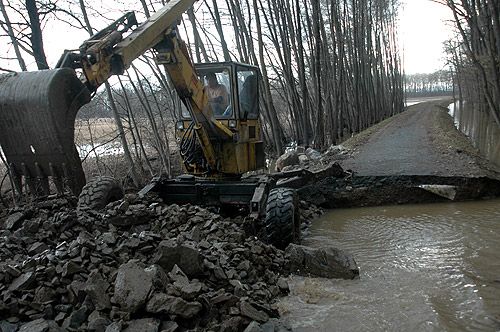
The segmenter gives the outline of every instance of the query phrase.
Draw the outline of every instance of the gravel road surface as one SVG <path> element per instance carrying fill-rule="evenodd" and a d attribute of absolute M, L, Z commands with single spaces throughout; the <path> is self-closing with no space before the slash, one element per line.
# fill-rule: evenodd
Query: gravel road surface
<path fill-rule="evenodd" d="M 359 175 L 427 175 L 450 176 L 465 176 L 472 177 L 485 176 L 487 172 L 482 168 L 476 151 L 466 137 L 456 130 L 445 106 L 450 103 L 446 101 L 432 101 L 411 106 L 404 112 L 389 119 L 367 131 L 360 134 L 352 143 L 354 150 L 352 157 L 345 160 L 341 163 L 345 169 L 351 169 Z"/>

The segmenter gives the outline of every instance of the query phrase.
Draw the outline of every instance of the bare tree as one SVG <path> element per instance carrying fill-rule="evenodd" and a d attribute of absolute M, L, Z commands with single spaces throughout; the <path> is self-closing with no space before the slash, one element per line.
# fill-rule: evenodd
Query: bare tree
<path fill-rule="evenodd" d="M 1 27 L 6 31 L 13 46 L 17 60 L 22 71 L 26 71 L 27 69 L 24 59 L 21 53 L 19 42 L 15 34 L 5 6 L 3 0 L 0 0 L 0 10 L 3 16 L 3 23 L 1 20 L 0 23 Z"/>
<path fill-rule="evenodd" d="M 105 82 L 105 86 L 109 101 L 110 105 L 118 130 L 119 137 L 124 151 L 124 155 L 130 167 L 131 171 L 131 176 L 134 184 L 137 188 L 140 184 L 140 182 L 134 162 L 132 158 L 126 137 L 123 127 L 111 90 L 111 88 L 108 82 Z M 87 30 L 90 36 L 94 35 L 93 34 L 93 30 L 87 15 L 86 8 L 83 0 L 79 0 L 80 2 L 80 7 L 85 21 L 87 25 Z"/>
<path fill-rule="evenodd" d="M 26 8 L 29 18 L 31 33 L 30 37 L 33 53 L 37 66 L 40 70 L 49 68 L 48 66 L 44 48 L 42 36 L 42 31 L 40 23 L 40 19 L 38 10 L 37 5 L 35 0 L 26 0 Z"/>
<path fill-rule="evenodd" d="M 498 60 L 500 56 L 500 2 L 496 0 L 441 0 L 440 2 L 451 9 L 460 38 L 461 51 L 466 57 L 460 58 L 456 55 L 457 51 L 452 48 L 447 49 L 452 52 L 455 61 L 455 71 L 457 78 L 457 82 L 463 95 L 476 111 L 489 112 L 499 127 L 500 125 L 500 64 Z"/>

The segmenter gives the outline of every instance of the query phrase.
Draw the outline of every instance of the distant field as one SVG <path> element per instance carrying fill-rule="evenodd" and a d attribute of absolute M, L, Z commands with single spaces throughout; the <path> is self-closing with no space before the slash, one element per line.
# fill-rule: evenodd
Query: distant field
<path fill-rule="evenodd" d="M 431 101 L 437 101 L 445 99 L 450 99 L 450 104 L 451 102 L 452 96 L 432 96 L 428 97 L 415 97 L 407 98 L 406 101 L 406 106 L 411 106 L 419 103 Z"/>
<path fill-rule="evenodd" d="M 91 144 L 92 142 L 97 143 L 104 143 L 116 137 L 117 133 L 117 128 L 113 118 L 99 118 L 98 119 L 82 120 L 77 120 L 75 123 L 75 142 L 78 144 Z"/>
<path fill-rule="evenodd" d="M 80 145 L 99 144 L 106 143 L 114 139 L 119 141 L 117 127 L 113 118 L 98 118 L 97 119 L 81 120 L 77 120 L 75 123 L 75 141 L 76 145 Z M 149 121 L 145 119 L 137 119 L 139 128 L 143 142 L 147 145 L 149 141 L 153 141 L 151 127 Z M 167 123 L 167 135 L 173 149 L 175 139 L 174 123 Z M 133 138 L 128 129 L 126 123 L 123 123 L 124 129 L 127 136 L 127 140 L 130 144 Z M 161 130 L 161 125 L 157 123 L 159 130 Z M 164 137 L 163 132 L 160 136 Z"/>
<path fill-rule="evenodd" d="M 123 149 L 118 134 L 117 127 L 113 118 L 96 118 L 87 120 L 75 120 L 75 143 L 81 159 L 84 160 L 83 165 L 84 170 L 88 178 L 102 174 L 111 174 L 120 178 L 126 176 L 130 170 L 123 157 Z M 147 119 L 138 119 L 142 141 L 149 159 L 153 166 L 156 167 L 158 163 L 157 156 L 158 153 L 154 147 L 156 142 L 152 134 L 151 127 Z M 0 160 L 0 206 L 1 204 L 1 199 L 5 199 L 5 191 L 10 190 L 10 184 L 6 174 L 6 168 Z M 169 123 L 167 134 L 169 141 L 171 157 L 175 160 L 177 156 L 176 152 L 177 148 L 174 135 L 174 123 Z M 124 124 L 125 130 L 132 155 L 135 157 L 141 153 L 134 150 L 133 138 L 125 122 Z M 172 166 L 176 167 L 178 162 L 174 161 Z M 164 136 L 162 133 L 162 140 Z"/>

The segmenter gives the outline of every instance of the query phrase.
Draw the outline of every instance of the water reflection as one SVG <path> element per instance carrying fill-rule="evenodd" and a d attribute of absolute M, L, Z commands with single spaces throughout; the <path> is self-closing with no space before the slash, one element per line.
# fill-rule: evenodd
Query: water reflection
<path fill-rule="evenodd" d="M 110 142 L 112 143 L 98 144 L 93 145 L 87 144 L 77 145 L 77 150 L 81 159 L 85 158 L 89 156 L 92 157 L 96 155 L 102 157 L 102 156 L 123 155 L 124 151 L 123 147 L 120 142 Z"/>
<path fill-rule="evenodd" d="M 500 235 L 498 231 L 500 220 L 500 200 L 479 202 L 367 208 L 359 209 L 334 210 L 313 224 L 307 245 L 316 246 L 332 245 L 353 253 L 360 267 L 361 279 L 352 281 L 316 279 L 292 277 L 292 295 L 281 301 L 280 308 L 286 317 L 297 331 L 369 331 L 500 330 Z"/>
<path fill-rule="evenodd" d="M 489 160 L 496 165 L 500 167 L 500 129 L 494 120 L 490 113 L 475 111 L 465 104 L 461 107 L 459 102 L 450 104 L 449 109 L 449 114 L 453 117 L 456 128 L 469 137 L 475 147 Z"/>
<path fill-rule="evenodd" d="M 416 97 L 406 98 L 405 102 L 405 106 L 407 107 L 421 103 L 425 102 L 434 101 L 442 101 L 444 97 L 445 98 L 450 98 L 452 97 L 440 96 L 435 96 L 433 97 Z"/>

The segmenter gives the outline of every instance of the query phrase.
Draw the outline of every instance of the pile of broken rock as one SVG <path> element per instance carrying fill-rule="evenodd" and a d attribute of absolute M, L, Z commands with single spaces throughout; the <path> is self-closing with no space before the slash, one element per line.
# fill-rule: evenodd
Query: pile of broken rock
<path fill-rule="evenodd" d="M 288 293 L 287 275 L 290 267 L 300 270 L 300 263 L 291 265 L 284 252 L 253 237 L 251 221 L 244 217 L 226 218 L 197 206 L 166 205 L 153 198 L 141 200 L 134 197 L 109 204 L 104 212 L 88 211 L 76 211 L 73 201 L 65 198 L 59 198 L 12 210 L 0 222 L 4 226 L 0 230 L 0 331 L 206 331 L 281 330 L 286 329 L 278 319 L 278 313 L 273 304 L 276 298 Z M 292 257 L 301 256 L 302 263 L 306 261 L 295 248 Z"/>

